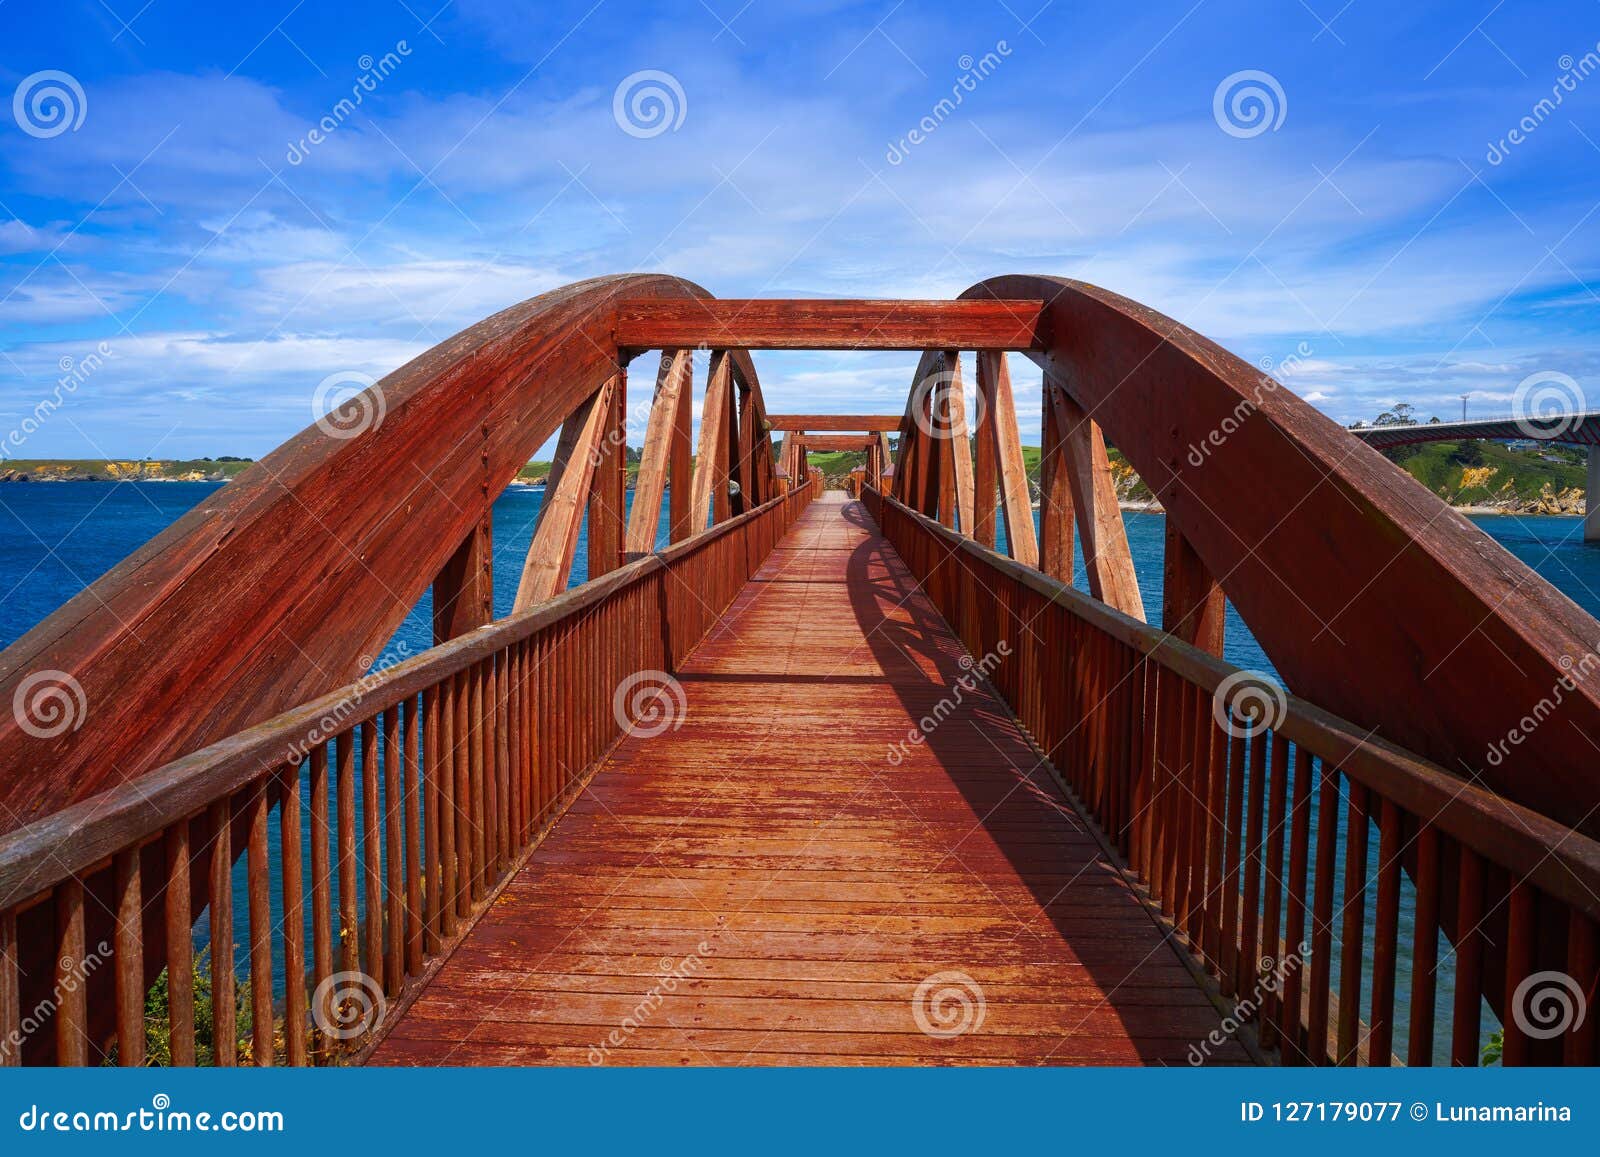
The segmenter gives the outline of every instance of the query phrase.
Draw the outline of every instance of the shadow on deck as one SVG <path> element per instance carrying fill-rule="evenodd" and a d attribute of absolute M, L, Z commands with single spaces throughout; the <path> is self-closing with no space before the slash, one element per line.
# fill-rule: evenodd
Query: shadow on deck
<path fill-rule="evenodd" d="M 687 704 L 671 730 L 627 737 L 371 1056 L 371 1064 L 523 1064 L 1186 1063 L 1191 1048 L 1218 1027 L 1218 1014 L 1060 789 L 1004 704 L 970 672 L 974 664 L 859 505 L 831 494 L 809 508 L 679 674 Z M 1212 1063 L 1249 1063 L 1248 1053 L 1233 1041 L 1212 1051 Z"/>

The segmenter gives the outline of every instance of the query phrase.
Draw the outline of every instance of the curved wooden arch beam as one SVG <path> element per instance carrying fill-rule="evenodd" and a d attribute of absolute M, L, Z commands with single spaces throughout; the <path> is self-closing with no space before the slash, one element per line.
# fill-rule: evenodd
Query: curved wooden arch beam
<path fill-rule="evenodd" d="M 570 413 L 604 381 L 615 365 L 614 321 L 618 299 L 706 297 L 693 283 L 666 276 L 636 275 L 580 282 L 507 309 L 442 343 L 386 377 L 355 402 L 373 416 L 355 437 L 335 437 L 314 424 L 209 497 L 0 655 L 0 702 L 10 705 L 23 680 L 45 671 L 69 674 L 84 694 L 77 728 L 43 740 L 23 731 L 11 710 L 0 711 L 0 828 L 20 824 L 285 710 L 358 677 L 363 656 L 375 656 L 505 486 Z"/>
<path fill-rule="evenodd" d="M 1010 275 L 968 289 L 965 298 L 1044 298 L 1044 351 L 1034 355 L 1142 475 L 1294 692 L 1447 767 L 1481 777 L 1512 799 L 1594 833 L 1600 797 L 1600 678 L 1578 676 L 1600 639 L 1597 622 L 1394 465 L 1258 370 L 1170 318 L 1102 289 L 1062 279 Z M 1522 717 L 1559 698 L 1541 725 L 1525 729 Z"/>

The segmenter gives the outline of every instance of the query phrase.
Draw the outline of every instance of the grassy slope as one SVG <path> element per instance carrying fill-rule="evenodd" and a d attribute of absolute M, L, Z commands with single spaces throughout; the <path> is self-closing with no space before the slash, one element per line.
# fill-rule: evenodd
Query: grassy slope
<path fill-rule="evenodd" d="M 1558 495 L 1573 491 L 1583 492 L 1586 482 L 1585 451 L 1569 447 L 1546 447 L 1534 450 L 1515 450 L 1496 442 L 1442 442 L 1392 451 L 1390 456 L 1425 487 L 1449 501 L 1462 505 L 1487 504 L 1512 498 L 1529 502 L 1544 493 Z"/>
<path fill-rule="evenodd" d="M 251 461 L 242 459 L 223 461 L 206 459 L 158 460 L 7 459 L 0 460 L 0 474 L 11 472 L 28 475 L 30 479 L 41 480 L 51 477 L 68 477 L 84 475 L 99 479 L 150 477 L 177 478 L 193 473 L 209 476 L 218 473 L 230 479 L 251 465 Z"/>

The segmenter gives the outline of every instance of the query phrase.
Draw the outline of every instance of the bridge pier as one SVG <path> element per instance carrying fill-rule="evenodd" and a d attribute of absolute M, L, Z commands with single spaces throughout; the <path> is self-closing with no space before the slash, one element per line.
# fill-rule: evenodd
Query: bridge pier
<path fill-rule="evenodd" d="M 1583 536 L 1585 542 L 1600 542 L 1600 445 L 1589 445 L 1587 453 L 1587 468 L 1584 531 Z"/>

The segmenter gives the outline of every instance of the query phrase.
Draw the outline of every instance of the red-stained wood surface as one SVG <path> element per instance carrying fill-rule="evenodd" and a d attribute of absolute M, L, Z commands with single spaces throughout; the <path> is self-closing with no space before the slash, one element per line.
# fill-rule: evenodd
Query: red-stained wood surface
<path fill-rule="evenodd" d="M 703 299 L 675 304 L 660 298 L 619 302 L 614 342 L 624 349 L 692 348 L 925 350 L 930 348 L 980 350 L 1029 350 L 1043 348 L 1040 300 L 993 301 L 770 299 Z"/>
<path fill-rule="evenodd" d="M 314 424 L 239 475 L 0 654 L 0 700 L 9 705 L 23 680 L 40 671 L 67 672 L 85 692 L 77 728 L 41 739 L 24 732 L 12 710 L 0 712 L 0 830 L 9 830 L 266 719 L 357 678 L 363 656 L 376 655 L 509 482 L 565 420 L 615 369 L 612 329 L 618 300 L 705 294 L 689 281 L 659 275 L 628 275 L 576 283 L 511 307 L 454 336 L 388 375 L 347 406 L 338 437 Z"/>
<path fill-rule="evenodd" d="M 850 415 L 828 414 L 770 414 L 768 418 L 769 425 L 774 431 L 813 432 L 894 432 L 900 427 L 900 416 L 891 414 L 879 415 L 854 414 Z"/>
<path fill-rule="evenodd" d="M 375 1064 L 1181 1063 L 1219 1018 L 998 700 L 963 665 L 965 653 L 860 508 L 831 494 L 809 508 L 679 674 L 685 703 L 676 728 L 627 738 L 377 1050 Z M 918 988 L 933 977 L 921 1007 L 964 993 L 971 1030 L 941 1039 L 918 1028 Z M 1212 1059 L 1243 1064 L 1249 1056 L 1230 1041 Z M 916 721 L 937 711 L 948 716 L 922 734 Z"/>
<path fill-rule="evenodd" d="M 1056 277 L 1014 276 L 989 279 L 964 292 L 963 300 L 1043 298 L 1048 349 L 1030 354 L 1099 426 L 1157 497 L 1293 692 L 1443 766 L 1473 773 L 1510 798 L 1591 834 L 1600 833 L 1600 775 L 1591 738 L 1600 733 L 1600 682 L 1569 679 L 1569 668 L 1596 647 L 1595 621 L 1477 527 L 1306 402 L 1243 360 L 1167 316 L 1104 289 Z M 1556 703 L 1545 722 L 1508 744 L 1525 714 L 1547 697 Z"/>

